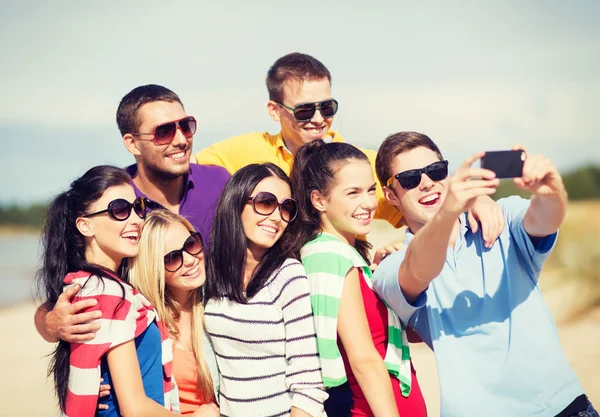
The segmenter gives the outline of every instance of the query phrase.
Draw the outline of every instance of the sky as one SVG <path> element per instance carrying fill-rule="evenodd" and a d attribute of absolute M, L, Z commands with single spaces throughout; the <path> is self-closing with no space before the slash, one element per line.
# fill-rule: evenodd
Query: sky
<path fill-rule="evenodd" d="M 475 151 L 507 149 L 520 142 L 532 152 L 547 155 L 563 172 L 587 163 L 600 163 L 600 110 L 600 3 L 596 0 L 553 1 L 430 1 L 425 4 L 402 0 L 382 1 L 203 1 L 178 2 L 148 1 L 59 2 L 0 0 L 0 204 L 45 202 L 94 165 L 107 163 L 123 167 L 135 161 L 123 145 L 114 119 L 120 99 L 134 87 L 154 82 L 174 90 L 200 124 L 194 140 L 194 151 L 229 137 L 252 131 L 279 131 L 265 110 L 268 97 L 264 81 L 267 70 L 277 58 L 291 52 L 304 52 L 321 60 L 332 73 L 332 94 L 341 104 L 332 126 L 352 143 L 375 150 L 387 135 L 400 131 L 417 131 L 429 135 L 439 146 L 453 168 Z"/>

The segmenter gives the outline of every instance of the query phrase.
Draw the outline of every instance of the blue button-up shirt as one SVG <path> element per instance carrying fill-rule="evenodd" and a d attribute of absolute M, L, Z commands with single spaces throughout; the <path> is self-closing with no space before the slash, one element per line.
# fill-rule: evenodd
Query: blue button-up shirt
<path fill-rule="evenodd" d="M 540 271 L 556 240 L 556 233 L 533 242 L 524 229 L 523 219 L 530 202 L 518 197 L 498 200 L 506 220 L 506 227 L 496 243 L 489 249 L 484 247 L 481 232 L 472 233 L 464 213 L 460 218 L 460 231 L 454 248 L 447 248 L 446 262 L 440 274 L 412 304 L 407 302 L 398 283 L 398 271 L 406 253 L 405 249 L 392 254 L 379 265 L 374 275 L 374 289 L 396 312 L 404 323 L 411 325 L 435 353 L 441 392 L 441 416 L 446 417 L 484 416 L 493 417 L 555 416 L 583 392 L 575 373 L 570 367 L 561 348 L 555 324 L 542 296 L 538 283 Z M 414 235 L 407 230 L 404 243 L 407 248 Z"/>

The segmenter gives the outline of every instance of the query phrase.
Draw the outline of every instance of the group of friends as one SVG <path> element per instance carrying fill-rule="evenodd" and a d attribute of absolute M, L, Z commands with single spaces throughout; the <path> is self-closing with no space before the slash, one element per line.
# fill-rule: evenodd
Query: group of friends
<path fill-rule="evenodd" d="M 481 416 L 598 417 L 561 350 L 556 328 L 538 286 L 540 272 L 555 243 L 567 206 L 567 195 L 559 172 L 546 157 L 528 155 L 516 186 L 531 193 L 530 200 L 514 196 L 494 202 L 490 197 L 500 182 L 492 171 L 472 166 L 485 152 L 473 153 L 449 177 L 448 162 L 428 135 L 404 131 L 387 136 L 377 151 L 356 148 L 330 128 L 339 105 L 331 93 L 331 74 L 317 58 L 294 52 L 278 59 L 267 72 L 268 113 L 281 127 L 279 134 L 249 133 L 219 142 L 191 154 L 198 121 L 187 113 L 177 93 L 158 85 L 138 86 L 121 99 L 116 119 L 124 144 L 137 162 L 125 169 L 105 165 L 92 168 L 51 201 L 42 234 L 43 256 L 36 279 L 47 300 L 34 315 L 37 329 L 47 342 L 57 343 L 50 366 L 61 411 L 65 416 L 168 416 L 175 415 L 247 417 L 302 416 L 427 416 L 427 410 L 410 356 L 409 342 L 425 342 L 435 353 L 441 392 L 441 415 L 449 417 Z M 398 227 L 407 225 L 404 242 L 373 251 L 367 239 L 375 217 Z"/>

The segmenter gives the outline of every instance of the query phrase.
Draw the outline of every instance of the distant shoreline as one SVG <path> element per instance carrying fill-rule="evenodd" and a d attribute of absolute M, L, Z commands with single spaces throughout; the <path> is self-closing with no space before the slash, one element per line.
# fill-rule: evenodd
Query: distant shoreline
<path fill-rule="evenodd" d="M 0 225 L 0 237 L 13 236 L 25 236 L 23 235 L 32 236 L 39 236 L 41 232 L 41 229 L 34 227 L 30 226 L 18 225 Z"/>

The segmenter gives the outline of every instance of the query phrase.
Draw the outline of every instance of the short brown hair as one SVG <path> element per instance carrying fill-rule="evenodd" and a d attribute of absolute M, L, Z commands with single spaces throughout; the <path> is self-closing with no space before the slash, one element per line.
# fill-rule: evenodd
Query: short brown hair
<path fill-rule="evenodd" d="M 283 88 L 286 81 L 293 80 L 301 81 L 308 80 L 320 80 L 326 78 L 331 84 L 331 74 L 324 64 L 315 58 L 309 55 L 295 52 L 288 54 L 278 59 L 270 68 L 267 73 L 266 82 L 270 100 L 281 103 L 283 102 Z"/>
<path fill-rule="evenodd" d="M 385 187 L 387 180 L 395 173 L 391 173 L 391 165 L 394 158 L 398 155 L 419 147 L 424 147 L 429 149 L 435 153 L 439 160 L 443 160 L 443 157 L 438 147 L 427 135 L 415 132 L 398 132 L 387 137 L 380 146 L 377 154 L 376 163 L 376 171 L 380 184 Z"/>
<path fill-rule="evenodd" d="M 122 136 L 128 133 L 135 133 L 139 130 L 140 122 L 138 115 L 138 110 L 145 104 L 158 101 L 177 102 L 183 107 L 183 104 L 177 94 L 165 87 L 159 85 L 151 84 L 140 86 L 135 88 L 122 98 L 117 111 L 116 118 L 117 124 Z"/>

